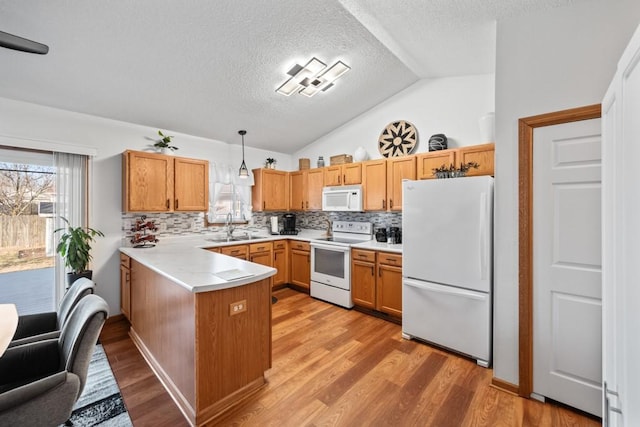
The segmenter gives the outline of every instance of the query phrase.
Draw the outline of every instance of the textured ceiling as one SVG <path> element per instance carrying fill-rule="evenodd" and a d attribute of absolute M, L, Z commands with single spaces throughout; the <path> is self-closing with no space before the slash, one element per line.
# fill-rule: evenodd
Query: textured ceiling
<path fill-rule="evenodd" d="M 227 0 L 134 0 L 57 0 L 0 0 L 0 30 L 47 44 L 51 49 L 45 57 L 0 48 L 0 96 L 238 144 L 237 129 L 248 129 L 246 145 L 291 154 L 415 82 L 419 78 L 494 72 L 495 56 L 495 18 L 565 4 L 572 0 L 429 0 L 371 1 L 361 0 Z M 341 59 L 353 68 L 329 90 L 312 98 L 296 95 L 285 97 L 274 92 L 286 78 L 286 71 L 295 63 L 304 64 L 312 55 L 329 64 Z"/>

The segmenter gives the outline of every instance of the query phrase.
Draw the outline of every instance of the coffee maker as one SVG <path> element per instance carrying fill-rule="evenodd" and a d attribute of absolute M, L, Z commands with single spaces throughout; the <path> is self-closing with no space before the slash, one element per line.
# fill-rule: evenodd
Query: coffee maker
<path fill-rule="evenodd" d="M 295 235 L 298 233 L 296 229 L 296 215 L 292 213 L 287 213 L 283 215 L 283 228 L 280 233 L 284 235 Z"/>

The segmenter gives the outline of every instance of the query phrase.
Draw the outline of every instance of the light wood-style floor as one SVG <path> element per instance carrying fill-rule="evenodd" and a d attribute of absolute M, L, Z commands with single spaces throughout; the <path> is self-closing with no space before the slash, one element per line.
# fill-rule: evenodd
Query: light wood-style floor
<path fill-rule="evenodd" d="M 492 371 L 478 366 L 474 362 L 418 342 L 401 339 L 401 326 L 351 310 L 346 310 L 311 298 L 288 288 L 274 293 L 279 300 L 273 307 L 273 367 L 267 374 L 268 384 L 240 407 L 227 414 L 218 424 L 228 426 L 510 426 L 600 426 L 600 421 L 559 406 L 520 398 L 490 386 Z M 101 338 L 134 426 L 184 426 L 188 425 L 126 334 L 127 326 L 125 321 L 106 325 Z"/>

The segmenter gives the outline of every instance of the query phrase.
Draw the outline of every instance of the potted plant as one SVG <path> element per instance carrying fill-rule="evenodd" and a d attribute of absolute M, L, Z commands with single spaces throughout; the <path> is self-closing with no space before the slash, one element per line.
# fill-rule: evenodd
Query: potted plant
<path fill-rule="evenodd" d="M 271 169 L 275 169 L 275 165 L 276 161 L 274 158 L 270 158 L 270 157 L 266 159 L 265 163 L 265 167 Z"/>
<path fill-rule="evenodd" d="M 178 147 L 171 145 L 171 140 L 174 136 L 165 136 L 160 129 L 159 131 L 158 129 L 158 135 L 162 137 L 161 139 L 154 143 L 154 147 L 159 151 L 165 154 L 167 150 L 169 150 L 173 151 L 178 150 Z"/>
<path fill-rule="evenodd" d="M 92 271 L 87 269 L 91 257 L 90 253 L 91 249 L 90 243 L 95 240 L 96 236 L 104 236 L 103 232 L 87 227 L 72 227 L 66 218 L 60 217 L 66 224 L 66 227 L 59 228 L 54 231 L 54 234 L 58 232 L 63 231 L 55 251 L 64 259 L 65 267 L 72 271 L 67 273 L 67 286 L 69 286 L 79 278 L 82 277 L 92 278 Z"/>
<path fill-rule="evenodd" d="M 472 168 L 477 169 L 479 166 L 479 164 L 475 162 L 469 162 L 465 164 L 461 163 L 458 169 L 453 163 L 448 166 L 444 164 L 437 168 L 432 169 L 434 175 L 438 178 L 443 178 L 464 177 L 468 171 Z"/>

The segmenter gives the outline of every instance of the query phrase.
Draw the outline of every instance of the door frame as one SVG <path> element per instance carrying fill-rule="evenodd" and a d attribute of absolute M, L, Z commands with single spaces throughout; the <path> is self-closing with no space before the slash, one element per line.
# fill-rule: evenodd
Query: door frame
<path fill-rule="evenodd" d="M 529 398 L 533 390 L 533 242 L 533 160 L 534 128 L 600 118 L 601 116 L 601 103 L 587 106 L 522 118 L 518 120 L 519 132 L 519 267 L 519 378 L 518 394 L 523 397 Z"/>

